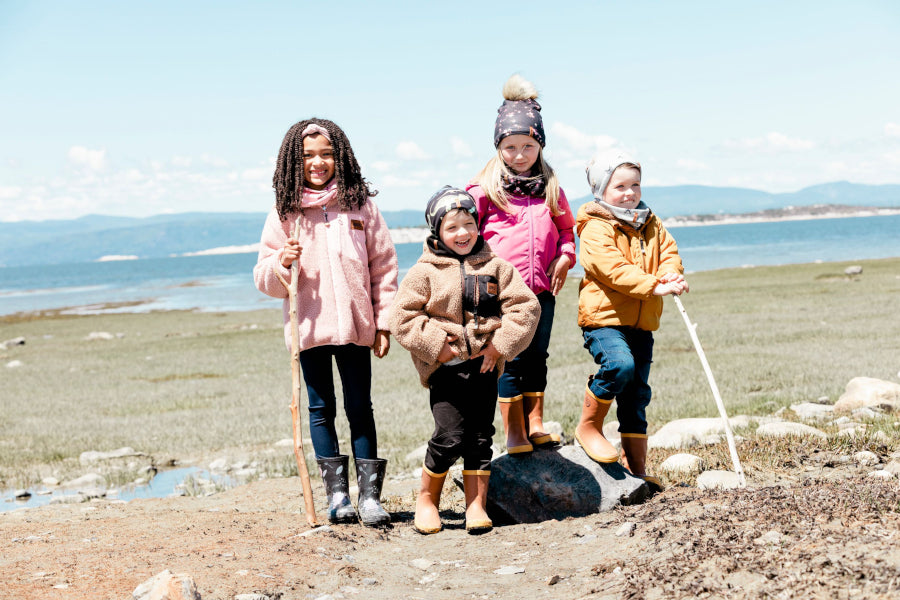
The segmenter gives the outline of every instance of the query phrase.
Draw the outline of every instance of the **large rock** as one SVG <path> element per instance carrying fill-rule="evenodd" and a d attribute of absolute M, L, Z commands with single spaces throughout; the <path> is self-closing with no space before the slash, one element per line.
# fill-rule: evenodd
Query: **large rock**
<path fill-rule="evenodd" d="M 664 425 L 653 435 L 648 437 L 648 448 L 678 449 L 687 448 L 698 445 L 719 443 L 725 436 L 724 424 L 722 418 L 686 418 L 672 421 Z M 746 417 L 736 417 L 729 420 L 731 428 L 744 427 L 750 422 Z"/>
<path fill-rule="evenodd" d="M 564 446 L 550 449 L 541 449 L 526 455 L 503 455 L 493 461 L 487 504 L 488 513 L 496 523 L 535 523 L 553 519 L 560 520 L 570 516 L 578 517 L 610 510 L 617 506 L 639 503 L 649 497 L 650 489 L 644 481 L 633 476 L 618 463 L 601 465 L 591 460 L 582 449 L 574 446 Z"/>
<path fill-rule="evenodd" d="M 835 412 L 849 412 L 856 408 L 877 406 L 892 411 L 900 410 L 900 385 L 892 382 L 866 377 L 856 377 L 849 381 L 844 392 L 834 406 Z"/>
<path fill-rule="evenodd" d="M 820 430 L 805 424 L 793 422 L 778 422 L 776 423 L 769 423 L 761 425 L 756 431 L 757 436 L 762 437 L 772 437 L 776 438 L 794 436 L 809 436 L 824 439 L 828 436 Z"/>

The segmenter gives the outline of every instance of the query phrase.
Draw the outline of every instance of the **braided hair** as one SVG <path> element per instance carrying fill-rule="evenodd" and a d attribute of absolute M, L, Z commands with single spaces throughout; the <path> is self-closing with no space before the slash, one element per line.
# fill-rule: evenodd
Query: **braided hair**
<path fill-rule="evenodd" d="M 362 177 L 360 168 L 347 137 L 341 128 L 331 121 L 326 119 L 312 118 L 295 123 L 287 132 L 280 147 L 273 179 L 273 186 L 276 197 L 276 209 L 282 221 L 292 212 L 301 211 L 301 198 L 305 186 L 303 152 L 303 141 L 301 134 L 308 125 L 315 124 L 322 127 L 328 132 L 334 153 L 335 167 L 334 177 L 337 184 L 337 197 L 342 211 L 362 207 L 370 197 L 377 195 L 377 191 L 371 188 L 369 182 Z"/>

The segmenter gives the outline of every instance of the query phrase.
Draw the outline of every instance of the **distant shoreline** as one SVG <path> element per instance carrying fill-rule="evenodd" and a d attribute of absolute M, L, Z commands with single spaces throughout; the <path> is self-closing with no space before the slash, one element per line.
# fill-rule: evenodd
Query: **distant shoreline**
<path fill-rule="evenodd" d="M 663 219 L 663 224 L 668 228 L 742 224 L 787 221 L 794 221 L 896 215 L 900 214 L 900 207 L 863 207 L 844 205 L 809 205 L 811 206 L 787 207 L 750 213 L 732 214 L 711 214 L 669 217 Z M 426 227 L 404 227 L 389 229 L 393 244 L 414 243 L 423 243 L 431 231 Z M 259 249 L 259 243 L 243 245 L 233 245 L 174 255 L 187 257 L 194 256 L 257 253 Z M 123 256 L 102 257 L 97 261 L 124 260 L 137 257 Z"/>

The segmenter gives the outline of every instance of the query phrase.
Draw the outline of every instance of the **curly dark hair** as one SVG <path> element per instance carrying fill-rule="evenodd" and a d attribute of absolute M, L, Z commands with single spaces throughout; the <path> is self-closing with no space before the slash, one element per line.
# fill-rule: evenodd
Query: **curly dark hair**
<path fill-rule="evenodd" d="M 273 186 L 276 196 L 276 209 L 282 221 L 292 212 L 300 211 L 302 194 L 305 184 L 304 178 L 303 145 L 301 134 L 308 125 L 316 124 L 328 131 L 334 153 L 337 196 L 342 210 L 362 207 L 370 197 L 378 194 L 362 176 L 360 168 L 347 137 L 341 128 L 333 122 L 326 119 L 312 118 L 295 123 L 287 132 L 280 147 L 273 179 Z"/>

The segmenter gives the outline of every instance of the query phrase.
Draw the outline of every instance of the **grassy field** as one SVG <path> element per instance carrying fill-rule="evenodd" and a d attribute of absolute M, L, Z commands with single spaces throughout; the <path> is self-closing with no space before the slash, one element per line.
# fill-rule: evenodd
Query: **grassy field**
<path fill-rule="evenodd" d="M 0 352 L 0 487 L 25 485 L 51 473 L 61 478 L 80 474 L 79 453 L 128 446 L 154 456 L 187 460 L 238 449 L 251 455 L 290 435 L 290 360 L 282 342 L 280 310 L 221 314 L 182 312 L 44 318 L 0 317 L 0 341 L 25 336 L 26 344 Z M 682 299 L 693 321 L 730 414 L 767 414 L 790 404 L 826 396 L 835 401 L 851 378 L 863 375 L 897 382 L 900 360 L 900 258 L 880 260 L 723 270 L 688 275 L 692 291 Z M 652 430 L 675 418 L 718 415 L 707 381 L 683 321 L 669 298 L 657 338 L 651 380 L 655 395 L 647 414 Z M 406 352 L 395 343 L 386 359 L 374 361 L 373 394 L 381 455 L 404 465 L 405 454 L 427 441 L 433 426 L 426 397 Z M 559 297 L 552 341 L 545 417 L 560 422 L 570 434 L 577 421 L 583 389 L 593 366 L 575 322 L 577 281 L 572 279 Z M 291 455 L 285 453 L 273 469 L 293 470 Z M 863 264 L 863 274 L 849 277 L 842 273 L 849 264 Z M 348 450 L 346 421 L 341 414 L 339 426 L 343 450 Z M 92 331 L 116 334 L 112 340 L 86 340 Z M 5 367 L 15 359 L 22 366 Z"/>

